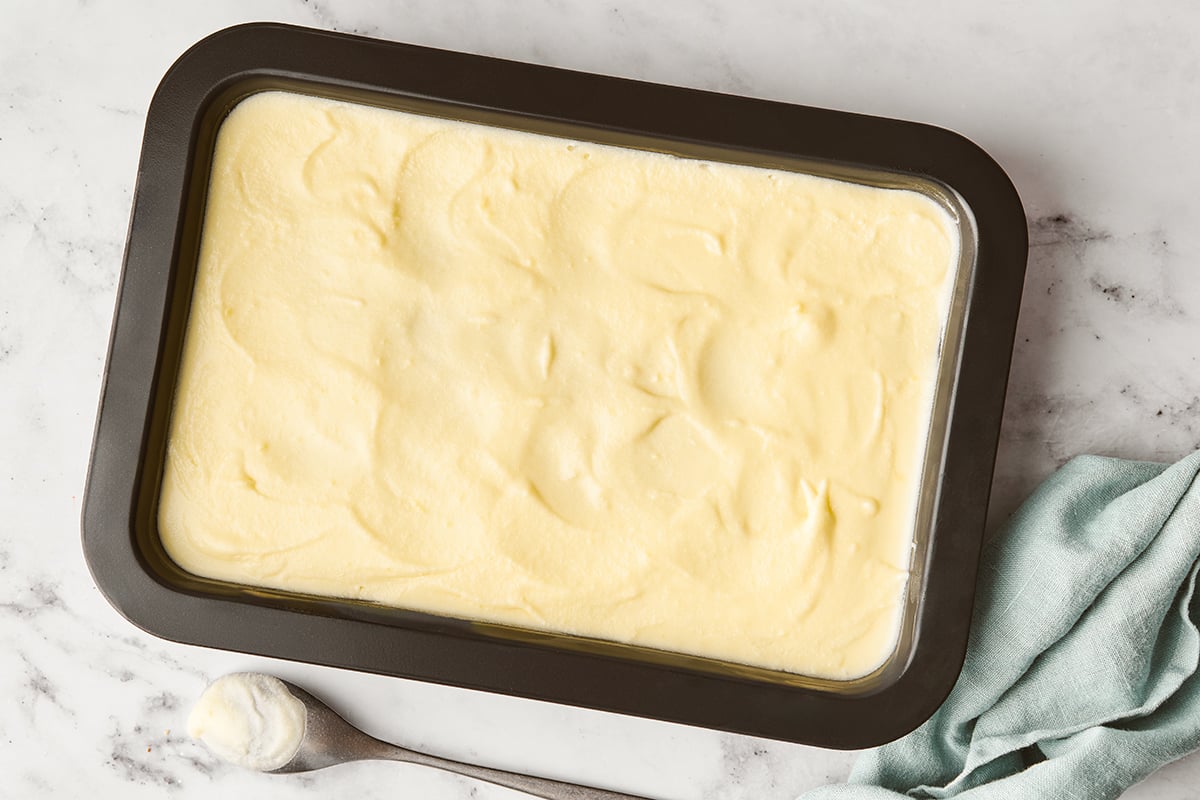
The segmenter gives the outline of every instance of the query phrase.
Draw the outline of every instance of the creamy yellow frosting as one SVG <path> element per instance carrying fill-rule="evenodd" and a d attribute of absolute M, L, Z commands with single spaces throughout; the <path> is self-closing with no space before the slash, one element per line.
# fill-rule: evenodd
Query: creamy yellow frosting
<path fill-rule="evenodd" d="M 871 672 L 894 650 L 909 568 L 916 501 L 941 333 L 958 251 L 956 225 L 935 202 L 917 193 L 573 141 L 272 91 L 241 101 L 219 129 L 199 262 L 170 432 L 159 517 L 162 543 L 183 569 L 213 578 L 613 640 L 822 677 L 851 678 Z"/>

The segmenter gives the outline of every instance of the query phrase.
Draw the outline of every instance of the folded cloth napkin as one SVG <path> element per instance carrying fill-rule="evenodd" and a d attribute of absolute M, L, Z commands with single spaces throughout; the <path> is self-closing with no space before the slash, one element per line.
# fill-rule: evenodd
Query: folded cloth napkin
<path fill-rule="evenodd" d="M 1200 541 L 1200 451 L 1172 466 L 1086 456 L 1072 460 L 1037 490 L 985 551 L 967 659 L 959 680 L 944 704 L 926 724 L 902 739 L 862 755 L 847 785 L 825 787 L 804 795 L 804 800 L 894 800 L 901 797 L 1023 800 L 1027 798 L 1114 798 L 1158 767 L 1200 747 L 1200 631 L 1200 598 L 1195 597 Z"/>

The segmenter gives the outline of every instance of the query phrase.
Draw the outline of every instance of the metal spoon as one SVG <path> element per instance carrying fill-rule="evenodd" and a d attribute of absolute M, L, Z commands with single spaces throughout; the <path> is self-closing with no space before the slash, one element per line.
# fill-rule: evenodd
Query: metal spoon
<path fill-rule="evenodd" d="M 278 774 L 305 772 L 357 760 L 388 760 L 424 765 L 516 790 L 548 800 L 648 800 L 641 797 L 469 764 L 429 755 L 390 744 L 370 736 L 349 723 L 320 700 L 292 683 L 283 681 L 291 693 L 305 705 L 307 713 L 305 731 L 298 750 L 287 764 L 270 772 Z"/>

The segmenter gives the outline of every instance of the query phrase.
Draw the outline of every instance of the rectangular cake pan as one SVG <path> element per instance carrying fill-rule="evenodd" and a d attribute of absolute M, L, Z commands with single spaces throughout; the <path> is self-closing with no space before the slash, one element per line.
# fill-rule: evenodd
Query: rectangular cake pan
<path fill-rule="evenodd" d="M 273 24 L 252 24 L 216 32 L 183 55 L 164 78 L 150 106 L 82 516 L 83 547 L 95 580 L 106 597 L 131 622 L 156 635 L 176 641 L 423 680 L 835 748 L 863 748 L 898 738 L 929 718 L 956 681 L 966 648 L 980 549 L 1027 253 L 1024 210 L 1007 176 L 986 153 L 958 134 L 918 124 L 630 81 Z M 230 109 L 246 96 L 266 90 L 283 90 L 551 135 L 691 157 L 781 169 L 923 193 L 940 203 L 957 222 L 962 248 L 942 350 L 917 518 L 912 570 L 899 644 L 888 661 L 871 675 L 852 681 L 831 681 L 631 646 L 215 581 L 185 573 L 167 557 L 157 533 L 157 507 L 168 425 L 196 267 L 211 158 L 217 129 Z"/>

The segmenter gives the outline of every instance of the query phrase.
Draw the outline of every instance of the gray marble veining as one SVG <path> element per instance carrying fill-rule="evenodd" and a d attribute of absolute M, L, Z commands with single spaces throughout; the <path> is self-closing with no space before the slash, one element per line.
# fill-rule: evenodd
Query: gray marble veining
<path fill-rule="evenodd" d="M 155 84 L 176 56 L 201 36 L 237 21 L 272 19 L 572 68 L 930 122 L 959 130 L 989 149 L 1012 175 L 1029 213 L 1031 251 L 991 510 L 994 529 L 1044 475 L 1079 452 L 1171 461 L 1200 446 L 1200 163 L 1193 155 L 1199 138 L 1200 6 L 1180 0 L 1133 5 L 1115 0 L 1071 0 L 1053 5 L 853 2 L 829 4 L 734 0 L 592 3 L 581 0 L 407 0 L 221 0 L 190 4 L 52 0 L 37 4 L 5 3 L 0 31 L 0 646 L 0 764 L 4 796 L 134 798 L 346 796 L 443 800 L 508 796 L 444 775 L 392 764 L 363 764 L 287 778 L 246 773 L 219 762 L 184 733 L 187 709 L 209 678 L 238 669 L 268 670 L 314 688 L 384 738 L 511 769 L 528 769 L 672 800 L 781 800 L 846 775 L 854 756 L 464 691 L 185 647 L 150 638 L 119 618 L 91 583 L 77 543 L 80 501 L 144 118 Z M 1134 800 L 1196 798 L 1200 756 L 1169 766 L 1129 793 Z"/>

